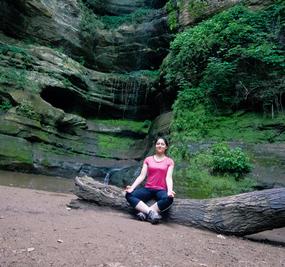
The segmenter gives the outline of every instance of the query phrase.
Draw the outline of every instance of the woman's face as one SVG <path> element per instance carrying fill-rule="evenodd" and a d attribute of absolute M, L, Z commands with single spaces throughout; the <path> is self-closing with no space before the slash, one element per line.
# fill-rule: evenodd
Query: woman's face
<path fill-rule="evenodd" d="M 167 148 L 167 146 L 164 140 L 165 139 L 159 138 L 161 139 L 158 139 L 155 145 L 156 152 L 160 154 L 164 154 Z"/>

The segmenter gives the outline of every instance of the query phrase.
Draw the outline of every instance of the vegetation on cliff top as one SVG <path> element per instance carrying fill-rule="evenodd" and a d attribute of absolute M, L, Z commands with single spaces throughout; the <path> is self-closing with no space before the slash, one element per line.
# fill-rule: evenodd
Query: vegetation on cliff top
<path fill-rule="evenodd" d="M 282 44 L 281 35 L 285 28 L 285 3 L 280 2 L 264 10 L 253 11 L 243 6 L 237 6 L 223 12 L 204 22 L 177 35 L 176 39 L 172 43 L 170 52 L 162 67 L 166 83 L 170 90 L 180 91 L 173 107 L 174 115 L 174 120 L 172 129 L 174 133 L 180 132 L 190 140 L 196 141 L 207 136 L 211 124 L 217 116 L 228 115 L 241 110 L 267 114 L 273 118 L 284 113 L 285 91 L 285 60 L 284 41 Z"/>
<path fill-rule="evenodd" d="M 260 11 L 253 11 L 243 6 L 237 6 L 223 12 L 204 22 L 177 35 L 171 46 L 171 51 L 163 65 L 164 76 L 167 86 L 182 91 L 187 91 L 189 96 L 187 102 L 183 101 L 181 108 L 185 108 L 185 104 L 196 108 L 200 103 L 215 112 L 221 112 L 238 110 L 243 108 L 260 112 L 283 112 L 283 106 L 285 89 L 284 85 L 285 61 L 284 43 L 282 43 L 281 36 L 285 26 L 285 6 L 284 2 Z M 178 100 L 183 93 L 179 93 Z"/>
<path fill-rule="evenodd" d="M 186 160 L 189 167 L 178 169 L 175 176 L 179 188 L 187 195 L 201 194 L 205 197 L 232 194 L 249 190 L 254 186 L 254 182 L 247 179 L 238 179 L 235 173 L 239 167 L 235 166 L 235 171 L 225 171 L 215 172 L 214 160 L 215 156 L 210 149 L 191 156 L 187 143 L 209 140 L 211 142 L 233 141 L 258 142 L 285 141 L 284 120 L 285 86 L 285 55 L 283 38 L 285 29 L 285 3 L 277 0 L 275 4 L 260 10 L 252 10 L 242 5 L 238 5 L 196 25 L 178 34 L 171 44 L 170 52 L 162 66 L 162 72 L 168 90 L 178 92 L 173 108 L 174 118 L 171 129 L 172 148 L 171 155 L 179 162 Z M 238 154 L 228 153 L 226 162 L 229 163 L 231 159 L 236 162 L 245 162 L 245 169 L 249 170 L 249 161 L 241 161 Z M 247 173 L 243 172 L 240 177 Z"/>

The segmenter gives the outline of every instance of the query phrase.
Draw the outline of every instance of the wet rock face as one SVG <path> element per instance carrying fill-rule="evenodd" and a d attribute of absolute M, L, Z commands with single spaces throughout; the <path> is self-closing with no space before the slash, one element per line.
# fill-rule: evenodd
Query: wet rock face
<path fill-rule="evenodd" d="M 152 7 L 161 7 L 163 1 L 158 5 L 158 1 L 90 1 L 89 5 L 97 14 L 90 14 L 76 0 L 69 0 L 51 1 L 43 0 L 39 1 L 31 0 L 18 0 L 14 1 L 4 0 L 0 4 L 0 29 L 9 36 L 29 42 L 35 42 L 45 45 L 55 47 L 62 47 L 66 54 L 77 60 L 83 59 L 86 65 L 93 69 L 106 72 L 126 72 L 143 69 L 157 69 L 166 55 L 169 44 L 170 38 L 166 21 L 166 15 L 163 9 L 156 9 Z M 145 8 L 149 8 L 149 14 L 139 14 L 143 17 L 138 22 L 134 21 L 127 21 L 124 25 L 110 29 L 99 20 L 101 15 L 107 15 L 112 13 L 112 19 L 120 19 L 124 20 L 124 15 Z M 82 28 L 84 23 L 89 26 L 89 30 L 86 31 Z"/>
<path fill-rule="evenodd" d="M 86 2 L 95 12 L 96 13 L 102 15 L 117 15 L 128 14 L 133 12 L 138 8 L 146 7 L 153 8 L 161 8 L 166 4 L 167 0 L 120 0 L 122 1 L 114 0 L 102 0 L 96 1 L 90 0 L 86 0 Z"/>
<path fill-rule="evenodd" d="M 149 79 L 146 75 L 136 73 L 143 70 L 157 70 L 167 53 L 170 40 L 166 18 L 166 14 L 163 7 L 165 1 L 148 0 L 126 1 L 86 1 L 87 5 L 95 10 L 108 10 L 108 14 L 99 13 L 94 14 L 76 0 L 43 0 L 39 1 L 33 0 L 17 0 L 13 1 L 3 0 L 0 4 L 0 29 L 8 36 L 22 41 L 26 44 L 31 43 L 57 49 L 69 57 L 98 72 L 91 72 L 87 69 L 80 73 L 80 77 L 76 74 L 65 74 L 63 78 L 70 86 L 65 88 L 56 84 L 51 85 L 45 82 L 41 89 L 41 97 L 56 107 L 61 108 L 69 112 L 75 109 L 86 114 L 142 119 L 153 117 L 158 111 L 151 95 L 156 95 L 156 86 L 153 78 Z M 37 59 L 41 63 L 31 62 L 30 68 L 42 68 L 42 61 L 49 63 L 44 67 L 54 69 L 53 63 L 59 63 L 64 72 L 66 60 L 42 47 L 34 49 Z M 109 20 L 121 20 L 125 22 L 111 27 L 101 20 L 102 15 L 109 15 Z M 126 18 L 130 13 L 146 9 L 148 11 L 140 13 L 137 21 L 136 15 Z M 62 101 L 63 97 L 70 100 L 67 104 Z M 41 74 L 34 79 L 44 79 Z M 108 75 L 103 73 L 113 73 Z"/>
<path fill-rule="evenodd" d="M 63 45 L 71 52 L 76 51 L 81 51 L 82 49 L 79 32 L 80 14 L 80 9 L 77 0 L 57 1 L 50 1 L 44 0 L 40 1 L 32 0 L 14 0 L 16 1 L 3 0 L 0 4 L 0 14 L 1 20 L 0 29 L 9 36 L 25 40 L 28 42 L 37 42 L 42 44 L 54 46 Z"/>
<path fill-rule="evenodd" d="M 4 37 L 0 35 L 3 41 L 4 52 L 0 55 L 0 71 L 5 74 L 7 81 L 3 80 L 0 90 L 3 96 L 8 96 L 12 91 L 13 87 L 27 90 L 34 94 L 42 96 L 41 98 L 56 108 L 58 108 L 68 113 L 77 113 L 84 117 L 93 116 L 100 116 L 122 118 L 130 118 L 143 119 L 150 118 L 154 115 L 152 111 L 151 100 L 154 92 L 155 80 L 142 72 L 134 72 L 127 75 L 111 73 L 103 73 L 90 70 L 63 54 L 46 47 L 30 46 L 21 47 L 21 43 L 14 44 L 15 40 L 9 38 L 4 45 Z M 8 97 L 12 101 L 14 101 L 12 97 Z"/>
<path fill-rule="evenodd" d="M 115 29 L 98 31 L 97 44 L 94 53 L 96 68 L 108 72 L 112 71 L 121 72 L 137 71 L 143 69 L 158 69 L 163 59 L 167 54 L 171 36 L 168 32 L 167 19 L 165 12 L 162 10 L 155 10 L 149 15 L 148 15 L 146 20 L 140 24 L 128 25 L 123 25 Z"/>
<path fill-rule="evenodd" d="M 149 99 L 145 94 L 152 86 L 152 81 L 148 77 L 137 74 L 133 76 L 98 72 L 86 68 L 62 53 L 47 47 L 35 45 L 27 45 L 19 41 L 0 34 L 1 38 L 0 69 L 1 76 L 0 85 L 0 103 L 1 107 L 0 118 L 0 168 L 5 169 L 36 172 L 45 174 L 72 177 L 81 173 L 86 173 L 98 179 L 103 179 L 109 170 L 134 166 L 143 156 L 145 152 L 145 141 L 146 133 L 122 127 L 112 127 L 101 129 L 95 122 L 85 120 L 85 116 L 93 118 L 101 114 L 122 118 L 130 116 L 137 118 L 139 113 L 143 116 L 150 116 Z"/>

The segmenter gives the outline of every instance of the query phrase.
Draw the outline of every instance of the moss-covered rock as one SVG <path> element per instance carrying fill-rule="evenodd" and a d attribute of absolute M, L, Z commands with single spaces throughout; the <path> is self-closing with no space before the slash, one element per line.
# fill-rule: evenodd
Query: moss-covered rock
<path fill-rule="evenodd" d="M 13 39 L 4 37 L 5 46 L 10 49 L 8 54 L 0 50 L 0 95 L 6 98 L 10 97 L 12 101 L 18 104 L 23 100 L 35 103 L 34 109 L 43 109 L 38 111 L 45 115 L 43 119 L 48 120 L 55 115 L 48 113 L 57 113 L 56 117 L 64 115 L 62 111 L 69 113 L 78 114 L 85 116 L 91 116 L 102 115 L 110 117 L 141 118 L 149 118 L 154 115 L 152 111 L 152 107 L 153 103 L 152 99 L 155 94 L 155 85 L 159 76 L 158 71 L 140 71 L 127 74 L 104 73 L 91 70 L 86 68 L 62 53 L 50 48 L 39 46 L 29 46 L 25 48 L 25 52 L 30 58 L 29 62 L 17 57 L 18 47 L 26 46 L 23 43 L 17 42 Z M 0 40 L 3 35 L 0 34 Z"/>
<path fill-rule="evenodd" d="M 0 168 L 15 170 L 21 169 L 22 170 L 32 170 L 33 168 L 33 157 L 31 143 L 21 138 L 6 135 L 0 134 Z"/>

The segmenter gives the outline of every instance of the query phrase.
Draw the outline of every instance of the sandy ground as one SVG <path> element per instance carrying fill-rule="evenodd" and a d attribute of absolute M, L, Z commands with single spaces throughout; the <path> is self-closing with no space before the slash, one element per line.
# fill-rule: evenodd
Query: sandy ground
<path fill-rule="evenodd" d="M 107 267 L 140 266 L 205 266 L 264 266 L 268 267 L 285 266 L 285 247 L 280 247 L 227 236 L 220 236 L 214 233 L 174 224 L 167 224 L 151 225 L 150 223 L 137 221 L 127 214 L 100 208 L 81 210 L 68 209 L 66 205 L 72 200 L 76 198 L 75 195 L 0 186 L 0 266 L 22 266 L 96 266 Z"/>

